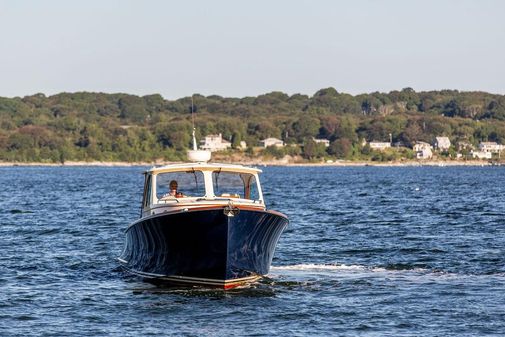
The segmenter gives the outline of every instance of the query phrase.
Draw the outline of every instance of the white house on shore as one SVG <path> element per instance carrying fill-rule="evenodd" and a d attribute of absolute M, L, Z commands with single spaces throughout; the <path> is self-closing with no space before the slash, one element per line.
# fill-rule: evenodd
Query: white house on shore
<path fill-rule="evenodd" d="M 439 151 L 446 151 L 450 149 L 451 143 L 448 137 L 436 137 L 435 146 Z"/>
<path fill-rule="evenodd" d="M 312 138 L 314 142 L 319 144 L 320 143 L 324 144 L 325 147 L 329 147 L 330 143 L 331 142 L 327 139 L 320 139 Z"/>
<path fill-rule="evenodd" d="M 481 142 L 479 145 L 479 149 L 481 152 L 498 153 L 504 150 L 505 148 L 505 146 L 500 144 L 498 144 L 495 142 Z"/>
<path fill-rule="evenodd" d="M 429 144 L 425 142 L 418 141 L 413 147 L 414 152 L 416 152 L 416 158 L 419 159 L 430 159 L 433 157 L 432 146 Z"/>
<path fill-rule="evenodd" d="M 270 147 L 268 146 L 284 147 L 284 143 L 282 140 L 275 138 L 270 137 L 272 138 L 268 138 L 261 140 L 260 139 L 260 144 L 265 148 Z"/>
<path fill-rule="evenodd" d="M 470 153 L 473 158 L 482 159 L 490 159 L 492 158 L 492 154 L 491 152 L 477 151 L 473 151 L 473 149 Z"/>
<path fill-rule="evenodd" d="M 381 142 L 373 141 L 369 143 L 370 148 L 374 150 L 377 150 L 382 151 L 388 148 L 391 148 L 391 143 L 389 142 Z"/>
<path fill-rule="evenodd" d="M 208 150 L 212 152 L 225 150 L 231 147 L 231 143 L 229 141 L 225 140 L 222 139 L 222 135 L 221 133 L 217 135 L 207 135 L 204 140 L 201 140 L 201 144 L 200 148 L 203 150 Z"/>

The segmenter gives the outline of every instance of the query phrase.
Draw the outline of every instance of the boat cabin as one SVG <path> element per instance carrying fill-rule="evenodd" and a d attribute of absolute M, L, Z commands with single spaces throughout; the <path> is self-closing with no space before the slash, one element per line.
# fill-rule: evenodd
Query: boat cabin
<path fill-rule="evenodd" d="M 192 163 L 188 164 L 175 164 L 151 169 L 145 172 L 145 179 L 142 212 L 143 216 L 165 211 L 169 208 L 189 208 L 221 204 L 225 205 L 230 203 L 256 206 L 264 208 L 264 202 L 258 175 L 262 170 L 238 165 L 207 163 Z M 170 193 L 170 185 L 177 183 L 177 193 Z"/>

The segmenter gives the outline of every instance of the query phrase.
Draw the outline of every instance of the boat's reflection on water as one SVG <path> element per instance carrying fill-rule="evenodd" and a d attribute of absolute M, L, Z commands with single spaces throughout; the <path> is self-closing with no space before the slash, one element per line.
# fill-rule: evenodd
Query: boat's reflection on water
<path fill-rule="evenodd" d="M 237 296 L 242 297 L 275 297 L 277 290 L 273 285 L 260 281 L 226 290 L 218 288 L 199 286 L 194 286 L 178 285 L 167 283 L 159 283 L 155 284 L 149 283 L 144 283 L 137 287 L 131 289 L 134 295 L 139 295 L 151 294 L 156 295 L 178 295 L 188 297 L 224 298 L 228 298 Z"/>
<path fill-rule="evenodd" d="M 191 297 L 229 298 L 237 296 L 240 297 L 274 297 L 282 292 L 306 287 L 311 285 L 304 281 L 301 282 L 292 280 L 287 280 L 280 278 L 264 277 L 257 281 L 226 290 L 218 288 L 199 286 L 190 286 L 186 285 L 160 282 L 152 283 L 142 279 L 136 279 L 135 286 L 130 289 L 134 295 L 156 294 L 161 295 L 166 294 L 179 295 Z"/>

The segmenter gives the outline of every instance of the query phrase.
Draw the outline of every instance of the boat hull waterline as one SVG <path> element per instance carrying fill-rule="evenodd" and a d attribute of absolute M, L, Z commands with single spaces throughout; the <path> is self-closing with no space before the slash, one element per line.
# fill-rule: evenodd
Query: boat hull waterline
<path fill-rule="evenodd" d="M 126 240 L 123 252 L 118 260 L 125 269 L 148 280 L 184 284 L 211 286 L 227 289 L 257 280 L 268 273 L 278 239 L 288 224 L 288 218 L 281 213 L 251 208 L 236 207 L 232 213 L 226 211 L 226 207 L 216 206 L 203 209 L 183 209 L 173 212 L 162 213 L 141 219 L 129 226 L 126 232 Z"/>

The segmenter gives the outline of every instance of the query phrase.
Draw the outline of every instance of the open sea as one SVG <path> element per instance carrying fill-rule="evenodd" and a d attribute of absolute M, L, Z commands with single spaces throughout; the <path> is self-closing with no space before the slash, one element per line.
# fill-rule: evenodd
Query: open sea
<path fill-rule="evenodd" d="M 290 224 L 279 240 L 269 277 L 248 287 L 225 291 L 213 289 L 156 287 L 123 272 L 116 261 L 123 248 L 124 232 L 128 224 L 139 217 L 143 179 L 141 167 L 0 167 L 0 336 L 505 336 L 505 167 L 264 167 L 262 182 L 268 207 L 289 215 Z"/>

